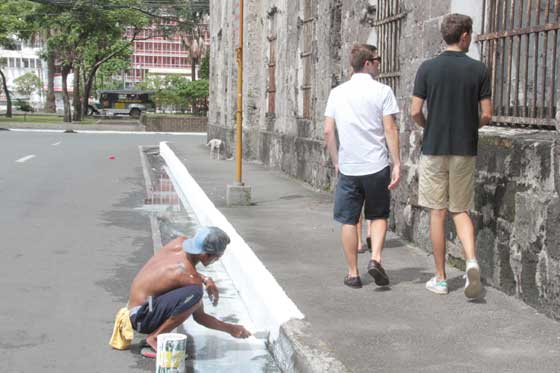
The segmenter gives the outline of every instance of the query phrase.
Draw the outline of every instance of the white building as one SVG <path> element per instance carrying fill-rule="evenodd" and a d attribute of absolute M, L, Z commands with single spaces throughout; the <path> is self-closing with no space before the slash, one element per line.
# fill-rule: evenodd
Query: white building
<path fill-rule="evenodd" d="M 42 46 L 40 42 L 30 43 L 17 40 L 14 49 L 4 49 L 0 48 L 0 59 L 3 63 L 2 70 L 7 80 L 8 88 L 11 94 L 12 102 L 19 98 L 23 99 L 29 102 L 34 108 L 39 109 L 43 108 L 46 100 L 46 92 L 47 70 L 46 62 L 40 58 L 40 54 L 42 50 Z M 43 84 L 43 89 L 33 92 L 30 97 L 23 97 L 15 91 L 15 87 L 14 80 L 30 71 L 37 75 Z M 5 110 L 6 101 L 6 97 L 3 91 L 0 94 L 0 110 Z"/>

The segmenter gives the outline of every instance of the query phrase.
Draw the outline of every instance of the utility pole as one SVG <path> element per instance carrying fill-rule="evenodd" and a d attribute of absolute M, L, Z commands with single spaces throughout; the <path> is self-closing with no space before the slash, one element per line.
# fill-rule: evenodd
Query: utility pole
<path fill-rule="evenodd" d="M 242 137 L 243 133 L 242 129 L 243 119 L 243 53 L 244 36 L 243 34 L 244 12 L 244 0 L 239 0 L 239 46 L 236 51 L 236 57 L 238 70 L 237 89 L 236 133 L 236 176 L 234 184 L 227 186 L 226 200 L 227 206 L 242 205 L 250 205 L 251 201 L 251 187 L 244 184 L 242 180 Z"/>

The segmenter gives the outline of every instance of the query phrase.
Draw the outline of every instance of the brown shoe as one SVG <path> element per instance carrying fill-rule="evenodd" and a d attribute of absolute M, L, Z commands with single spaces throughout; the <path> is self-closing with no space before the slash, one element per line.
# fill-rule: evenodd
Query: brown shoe
<path fill-rule="evenodd" d="M 359 248 L 357 252 L 360 254 L 364 253 L 368 251 L 368 247 L 367 244 L 363 244 L 360 249 Z"/>
<path fill-rule="evenodd" d="M 361 280 L 359 276 L 353 277 L 352 277 L 347 274 L 344 279 L 344 284 L 347 286 L 354 288 L 362 288 L 362 284 Z"/>
<path fill-rule="evenodd" d="M 376 285 L 381 286 L 385 286 L 389 285 L 389 279 L 383 268 L 380 263 L 374 260 L 370 260 L 368 264 L 368 273 L 373 277 L 376 284 Z"/>

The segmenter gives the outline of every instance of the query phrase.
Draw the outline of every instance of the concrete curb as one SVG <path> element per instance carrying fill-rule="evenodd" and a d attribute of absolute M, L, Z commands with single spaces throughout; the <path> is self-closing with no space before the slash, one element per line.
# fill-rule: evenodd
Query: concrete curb
<path fill-rule="evenodd" d="M 269 349 L 275 358 L 281 369 L 284 372 L 321 373 L 348 373 L 350 372 L 334 355 L 331 349 L 323 342 L 310 334 L 310 323 L 306 321 L 293 319 L 283 324 L 280 329 L 280 333 L 278 338 L 275 342 L 268 345 Z"/>
<path fill-rule="evenodd" d="M 227 232 L 230 237 L 232 249 L 228 250 L 222 258 L 226 270 L 232 279 L 256 326 L 262 330 L 269 332 L 268 347 L 283 372 L 320 373 L 318 372 L 341 373 L 349 372 L 335 356 L 325 343 L 311 336 L 309 323 L 303 320 L 303 315 L 248 245 L 211 201 L 167 143 L 161 142 L 160 153 L 168 166 L 170 176 L 181 199 L 192 207 L 202 225 L 215 225 Z M 251 267 L 250 271 L 243 270 Z"/>
<path fill-rule="evenodd" d="M 169 173 L 178 194 L 182 201 L 192 207 L 201 225 L 212 225 L 220 227 L 228 234 L 231 240 L 230 248 L 221 259 L 228 274 L 235 284 L 257 328 L 270 331 L 270 338 L 274 341 L 277 337 L 280 325 L 293 318 L 302 319 L 303 315 L 268 271 L 243 239 L 225 217 L 214 205 L 190 174 L 184 165 L 166 143 L 162 142 L 160 146 L 160 154 L 168 165 Z M 250 271 L 245 270 L 250 267 Z"/>

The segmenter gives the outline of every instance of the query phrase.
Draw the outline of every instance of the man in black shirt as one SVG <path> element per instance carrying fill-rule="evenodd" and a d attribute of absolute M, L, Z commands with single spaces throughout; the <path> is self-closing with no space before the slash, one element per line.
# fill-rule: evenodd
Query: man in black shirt
<path fill-rule="evenodd" d="M 426 283 L 426 288 L 434 293 L 443 294 L 448 293 L 445 269 L 445 219 L 448 211 L 451 212 L 457 231 L 465 252 L 467 278 L 465 286 L 465 295 L 469 298 L 477 298 L 481 292 L 480 271 L 476 258 L 474 226 L 467 211 L 473 207 L 475 168 L 478 139 L 478 129 L 490 122 L 492 115 L 490 80 L 486 66 L 479 61 L 473 60 L 466 55 L 470 45 L 472 36 L 472 18 L 459 14 L 450 14 L 444 20 L 441 27 L 442 36 L 448 47 L 442 54 L 423 63 L 418 70 L 414 87 L 412 103 L 412 118 L 420 127 L 424 128 L 422 152 L 420 163 L 419 204 L 430 209 L 430 236 L 433 247 L 436 275 Z M 422 110 L 424 101 L 427 101 L 428 115 L 426 120 Z M 482 112 L 479 117 L 479 104 Z"/>

